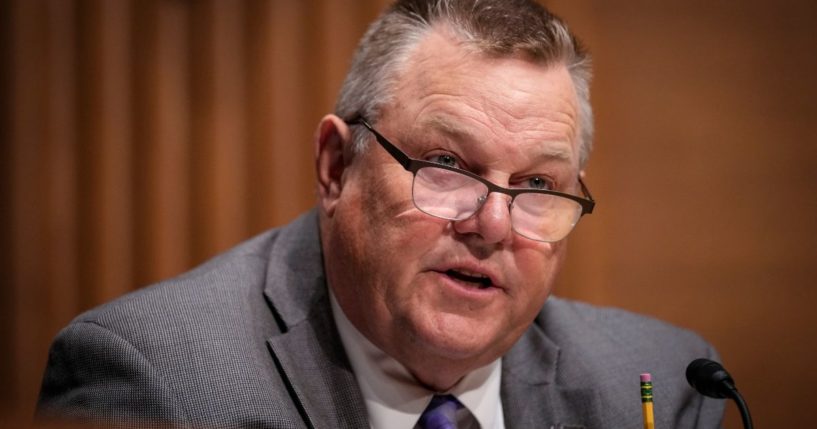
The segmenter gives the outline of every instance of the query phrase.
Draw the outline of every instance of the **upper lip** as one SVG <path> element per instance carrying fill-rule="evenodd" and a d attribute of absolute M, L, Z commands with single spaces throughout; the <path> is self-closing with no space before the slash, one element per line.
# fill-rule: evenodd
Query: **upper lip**
<path fill-rule="evenodd" d="M 431 269 L 434 271 L 444 273 L 451 270 L 473 277 L 484 277 L 490 279 L 491 287 L 504 288 L 504 283 L 500 275 L 491 267 L 481 264 L 466 262 L 449 262 L 437 265 Z"/>

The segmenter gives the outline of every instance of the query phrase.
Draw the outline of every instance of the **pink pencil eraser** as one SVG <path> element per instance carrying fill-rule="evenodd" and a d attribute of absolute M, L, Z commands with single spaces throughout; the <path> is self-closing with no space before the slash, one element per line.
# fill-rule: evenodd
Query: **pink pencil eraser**
<path fill-rule="evenodd" d="M 649 373 L 644 373 L 640 375 L 640 381 L 643 382 L 651 382 L 651 374 Z"/>

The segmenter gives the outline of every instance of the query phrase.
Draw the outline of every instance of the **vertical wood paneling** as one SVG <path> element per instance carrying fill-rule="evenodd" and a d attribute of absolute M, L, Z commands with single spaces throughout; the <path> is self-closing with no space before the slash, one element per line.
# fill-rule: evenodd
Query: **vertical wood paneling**
<path fill-rule="evenodd" d="M 47 10 L 43 22 L 47 37 L 44 57 L 48 60 L 47 77 L 42 83 L 46 91 L 42 101 L 46 107 L 43 119 L 45 153 L 42 154 L 45 167 L 43 171 L 48 180 L 44 194 L 47 217 L 45 242 L 41 243 L 44 252 L 41 256 L 46 267 L 46 283 L 47 293 L 41 298 L 46 304 L 50 316 L 47 320 L 48 329 L 40 333 L 41 341 L 48 341 L 54 330 L 58 329 L 74 317 L 80 307 L 77 291 L 78 287 L 78 265 L 77 250 L 78 246 L 77 221 L 77 152 L 75 107 L 76 103 L 75 72 L 76 62 L 74 16 L 74 9 L 71 3 L 58 0 L 48 0 L 46 4 Z"/>
<path fill-rule="evenodd" d="M 268 2 L 267 21 L 262 27 L 267 48 L 259 57 L 265 60 L 264 70 L 270 75 L 256 75 L 252 81 L 265 91 L 253 92 L 268 95 L 263 104 L 269 107 L 259 112 L 255 129 L 265 130 L 265 137 L 257 141 L 258 146 L 265 149 L 260 153 L 268 153 L 267 164 L 259 167 L 268 173 L 269 194 L 257 189 L 271 205 L 270 218 L 267 224 L 280 224 L 292 218 L 314 201 L 314 177 L 311 173 L 314 169 L 311 156 L 313 118 L 309 115 L 310 100 L 304 96 L 304 88 L 315 85 L 309 78 L 307 57 L 312 50 L 305 33 L 308 19 L 302 2 Z"/>
<path fill-rule="evenodd" d="M 353 7 L 350 1 L 342 1 L 322 0 L 318 17 L 317 34 L 319 38 L 319 48 L 322 74 L 316 78 L 323 85 L 319 105 L 327 112 L 332 111 L 337 93 L 350 64 L 350 59 L 358 40 L 362 36 L 364 28 L 359 24 L 361 15 L 358 8 Z M 356 23 L 355 27 L 350 27 L 350 23 Z"/>
<path fill-rule="evenodd" d="M 157 196 L 152 202 L 155 230 L 149 235 L 155 238 L 148 265 L 157 267 L 154 272 L 156 278 L 163 278 L 180 272 L 190 266 L 189 228 L 190 174 L 190 125 L 189 88 L 186 81 L 190 71 L 186 55 L 189 45 L 187 34 L 188 16 L 183 4 L 175 1 L 163 1 L 158 11 L 158 34 L 153 48 L 159 52 L 157 62 L 153 67 L 152 75 L 156 80 L 155 89 L 152 95 L 156 101 L 154 117 L 156 135 L 150 140 L 155 142 L 155 150 L 150 150 L 157 173 L 153 180 L 150 193 Z"/>
<path fill-rule="evenodd" d="M 154 0 L 139 3 L 136 22 L 139 42 L 136 47 L 138 76 L 134 80 L 138 124 L 134 127 L 137 149 L 134 154 L 137 167 L 134 173 L 137 190 L 138 212 L 136 245 L 138 268 L 135 275 L 137 285 L 144 285 L 182 272 L 191 262 L 190 230 L 191 172 L 190 116 L 188 74 L 188 11 L 184 4 L 176 1 Z"/>
<path fill-rule="evenodd" d="M 47 181 L 46 172 L 41 167 L 40 161 L 45 151 L 41 120 L 45 111 L 42 101 L 44 94 L 42 83 L 47 77 L 47 64 L 44 54 L 45 35 L 37 30 L 44 23 L 45 7 L 42 1 L 16 3 L 13 11 L 12 94 L 11 155 L 11 180 L 12 232 L 13 296 L 12 323 L 14 327 L 12 350 L 15 370 L 12 374 L 12 385 L 16 387 L 16 395 L 30 405 L 37 391 L 36 385 L 30 383 L 37 378 L 40 369 L 39 360 L 34 360 L 30 356 L 42 356 L 38 351 L 39 333 L 44 319 L 33 315 L 31 310 L 42 311 L 40 299 L 46 292 L 44 288 L 46 276 L 41 264 L 40 251 L 44 243 L 45 212 L 38 207 Z"/>
<path fill-rule="evenodd" d="M 133 287 L 132 253 L 133 209 L 132 180 L 131 97 L 130 82 L 131 74 L 128 3 L 124 0 L 84 1 L 80 18 L 84 56 L 78 78 L 85 93 L 82 102 L 80 125 L 82 129 L 80 141 L 84 155 L 81 187 L 84 194 L 82 223 L 83 227 L 83 291 L 88 304 L 105 301 L 122 294 Z"/>
<path fill-rule="evenodd" d="M 247 233 L 246 190 L 246 173 L 247 163 L 245 123 L 244 49 L 242 42 L 243 3 L 211 0 L 193 4 L 195 19 L 191 37 L 194 42 L 193 77 L 194 105 L 193 154 L 195 162 L 192 180 L 198 184 L 194 198 L 194 236 L 196 259 L 201 260 L 233 245 Z"/>
<path fill-rule="evenodd" d="M 0 264 L 0 271 L 8 274 L 0 277 L 0 383 L 5 383 L 9 388 L 0 390 L 0 415 L 10 414 L 13 407 L 16 393 L 13 374 L 16 369 L 16 360 L 13 353 L 15 336 L 14 323 L 15 311 L 14 293 L 15 287 L 14 251 L 12 243 L 14 215 L 10 206 L 13 202 L 11 189 L 12 177 L 12 137 L 13 119 L 11 114 L 15 100 L 12 88 L 12 80 L 14 63 L 12 56 L 12 40 L 15 27 L 15 17 L 12 12 L 14 5 L 10 2 L 0 2 L 0 203 Z"/>
<path fill-rule="evenodd" d="M 277 151 L 271 136 L 279 125 L 273 113 L 274 82 L 282 82 L 284 86 L 292 84 L 291 77 L 277 72 L 271 64 L 275 55 L 282 54 L 274 49 L 275 31 L 285 32 L 272 20 L 278 15 L 287 15 L 286 25 L 295 23 L 291 14 L 285 14 L 288 10 L 299 7 L 300 2 L 268 2 L 264 0 L 248 2 L 245 17 L 245 29 L 247 84 L 247 133 L 248 151 L 253 155 L 248 158 L 247 178 L 248 206 L 248 229 L 253 232 L 262 230 L 269 226 L 274 220 L 276 209 L 282 205 L 282 196 L 277 194 L 273 188 L 278 181 L 276 174 L 281 175 L 281 171 L 274 167 Z M 275 10 L 275 5 L 290 6 L 282 11 Z M 289 61 L 298 63 L 290 56 Z"/>

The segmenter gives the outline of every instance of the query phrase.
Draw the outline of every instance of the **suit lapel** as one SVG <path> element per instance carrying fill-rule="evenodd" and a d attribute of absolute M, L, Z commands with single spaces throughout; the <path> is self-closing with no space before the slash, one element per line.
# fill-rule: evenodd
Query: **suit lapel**
<path fill-rule="evenodd" d="M 267 340 L 272 357 L 306 426 L 316 428 L 361 428 L 369 426 L 364 402 L 336 329 L 332 316 L 323 269 L 316 214 L 314 210 L 280 231 L 277 244 L 271 251 L 264 294 L 281 331 Z"/>
<path fill-rule="evenodd" d="M 559 348 L 541 330 L 535 323 L 526 332 L 513 348 L 503 358 L 501 394 L 506 428 L 533 427 L 551 429 L 589 428 L 598 426 L 599 404 L 596 392 L 592 389 L 558 385 L 556 375 L 559 362 Z"/>
<path fill-rule="evenodd" d="M 327 302 L 323 311 L 295 326 L 285 334 L 269 338 L 268 343 L 277 367 L 292 393 L 299 409 L 308 427 L 319 428 L 327 427 L 338 428 L 361 428 L 369 426 L 364 402 L 355 378 L 337 334 L 330 312 L 330 307 Z"/>

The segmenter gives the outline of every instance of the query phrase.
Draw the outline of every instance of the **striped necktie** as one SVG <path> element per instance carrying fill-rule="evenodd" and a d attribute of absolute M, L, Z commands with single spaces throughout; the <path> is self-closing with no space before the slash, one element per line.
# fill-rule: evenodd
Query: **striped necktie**
<path fill-rule="evenodd" d="M 421 429 L 457 429 L 456 416 L 456 411 L 463 406 L 453 395 L 435 395 L 432 399 L 430 403 L 421 416 L 418 423 Z"/>

